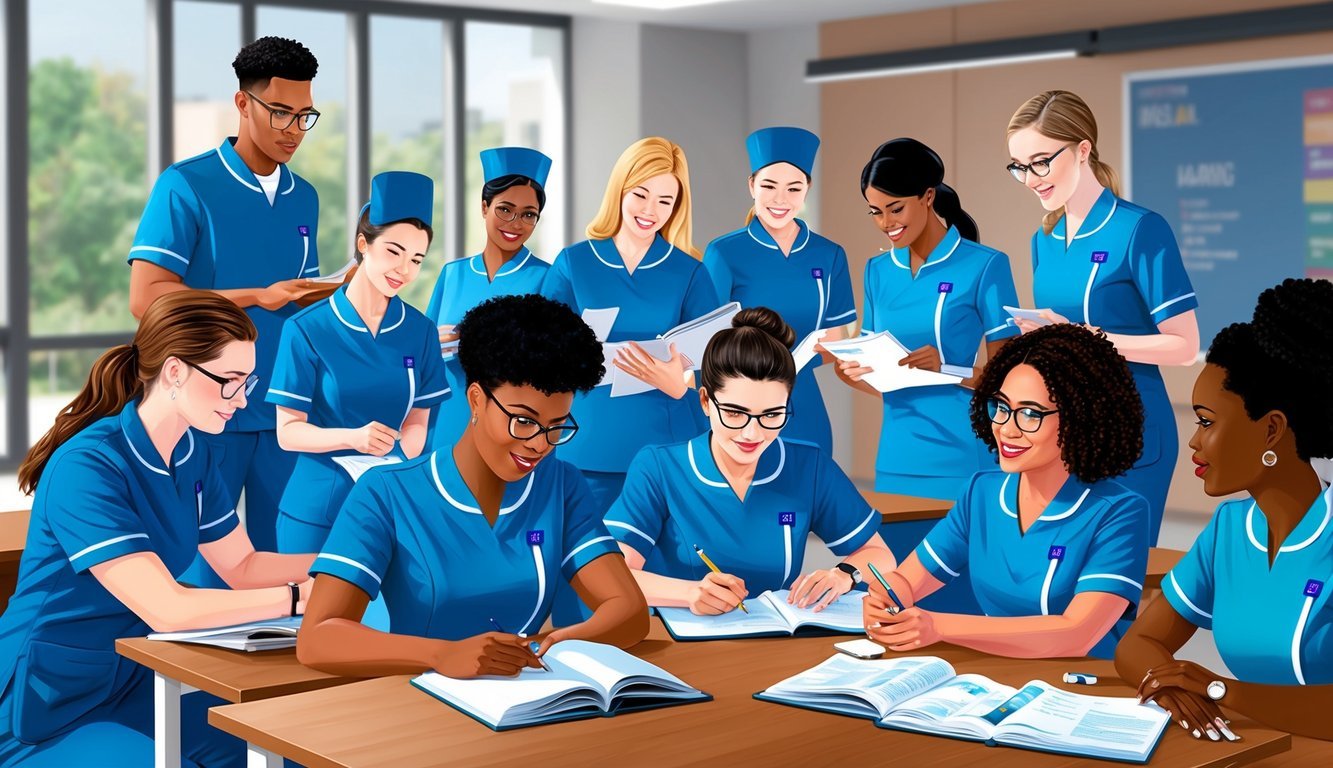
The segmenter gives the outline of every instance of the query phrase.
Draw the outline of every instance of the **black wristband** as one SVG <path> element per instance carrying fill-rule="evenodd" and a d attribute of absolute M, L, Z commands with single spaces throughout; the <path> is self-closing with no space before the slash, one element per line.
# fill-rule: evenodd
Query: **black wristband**
<path fill-rule="evenodd" d="M 291 603 L 290 604 L 290 616 L 295 617 L 297 614 L 297 609 L 300 598 L 300 590 L 299 585 L 295 582 L 288 582 L 287 586 L 290 592 Z"/>

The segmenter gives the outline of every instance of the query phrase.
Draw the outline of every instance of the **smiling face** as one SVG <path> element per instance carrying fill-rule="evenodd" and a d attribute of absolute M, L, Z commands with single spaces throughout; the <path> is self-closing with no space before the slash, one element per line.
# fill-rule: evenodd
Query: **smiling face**
<path fill-rule="evenodd" d="M 762 454 L 779 435 L 781 428 L 769 429 L 762 427 L 758 418 L 751 418 L 741 429 L 733 426 L 747 420 L 746 414 L 755 415 L 780 413 L 789 407 L 790 391 L 783 382 L 733 377 L 724 380 L 723 385 L 710 394 L 705 387 L 700 387 L 700 403 L 709 419 L 713 445 L 719 447 L 728 459 L 738 465 L 752 465 L 758 462 Z"/>
<path fill-rule="evenodd" d="M 248 341 L 233 341 L 225 346 L 221 355 L 215 359 L 206 361 L 190 361 L 201 370 L 228 381 L 224 386 L 178 358 L 168 358 L 159 378 L 159 386 L 174 390 L 176 381 L 182 382 L 174 402 L 178 413 L 192 428 L 212 434 L 219 434 L 238 409 L 244 408 L 247 404 L 244 382 L 255 369 L 255 343 Z M 237 392 L 230 398 L 222 398 L 223 388 Z"/>
<path fill-rule="evenodd" d="M 678 199 L 680 184 L 673 174 L 663 173 L 649 178 L 639 185 L 631 188 L 623 195 L 621 210 L 622 221 L 620 231 L 627 232 L 636 238 L 651 239 L 666 224 L 674 210 Z"/>
<path fill-rule="evenodd" d="M 1045 412 L 1057 410 L 1043 379 L 1037 369 L 1026 364 L 1018 364 L 1007 375 L 994 399 L 1009 409 L 1011 415 L 1004 424 L 991 423 L 992 433 L 998 448 L 1000 468 L 1007 473 L 1020 473 L 1043 468 L 1054 462 L 1063 462 L 1059 441 L 1060 414 L 1056 413 L 1042 417 L 1038 428 L 1030 433 L 1019 427 L 1029 428 L 1033 427 L 1032 411 Z M 1025 409 L 1031 409 L 1025 416 Z"/>
<path fill-rule="evenodd" d="M 935 193 L 932 188 L 919 197 L 893 197 L 872 186 L 865 188 L 865 197 L 870 207 L 869 212 L 876 226 L 888 239 L 893 249 L 909 246 L 917 240 L 925 230 L 930 220 L 935 215 L 931 207 Z"/>
<path fill-rule="evenodd" d="M 1081 142 L 1067 142 L 1041 134 L 1034 125 L 1014 132 L 1009 138 L 1008 145 L 1012 161 L 1028 166 L 1039 161 L 1049 161 L 1049 173 L 1042 177 L 1030 171 L 1026 173 L 1024 184 L 1036 194 L 1045 210 L 1054 211 L 1064 207 L 1076 189 L 1083 173 L 1091 171 L 1087 163 L 1092 144 L 1085 140 Z"/>
<path fill-rule="evenodd" d="M 391 298 L 418 277 L 429 243 L 429 237 L 425 231 L 408 222 L 400 222 L 389 225 L 373 242 L 367 242 L 364 235 L 358 234 L 357 247 L 364 257 L 354 279 L 367 279 L 383 296 Z"/>
<path fill-rule="evenodd" d="M 569 423 L 573 392 L 560 392 L 548 395 L 528 385 L 502 384 L 493 390 L 491 399 L 477 382 L 468 385 L 467 396 L 470 409 L 478 421 L 467 428 L 474 431 L 474 442 L 484 462 L 495 475 L 506 483 L 520 480 L 535 468 L 554 448 L 543 433 L 526 440 L 516 439 L 511 432 L 511 418 L 519 421 L 514 430 L 520 432 L 533 424 L 546 427 Z"/>
<path fill-rule="evenodd" d="M 267 103 L 268 109 L 241 90 L 237 92 L 236 103 L 241 115 L 241 122 L 254 145 L 265 155 L 277 163 L 288 163 L 305 137 L 306 132 L 300 130 L 295 122 L 280 131 L 272 127 L 270 109 L 296 114 L 313 109 L 311 81 L 297 81 L 275 77 L 270 79 L 266 87 L 260 90 L 256 87 L 249 89 L 252 94 Z M 280 114 L 274 121 L 280 126 L 284 121 Z"/>
<path fill-rule="evenodd" d="M 749 192 L 754 201 L 755 214 L 768 229 L 777 230 L 792 222 L 803 207 L 809 188 L 809 179 L 803 171 L 790 163 L 780 162 L 762 168 L 752 176 L 749 182 Z"/>
<path fill-rule="evenodd" d="M 529 185 L 516 185 L 496 194 L 490 203 L 482 202 L 482 213 L 485 223 L 486 236 L 490 244 L 507 254 L 515 253 L 525 244 L 534 232 L 536 220 L 531 218 L 540 215 L 536 191 Z"/>
<path fill-rule="evenodd" d="M 1226 370 L 1214 364 L 1206 364 L 1195 383 L 1192 397 L 1197 427 L 1188 444 L 1191 449 L 1196 475 L 1203 480 L 1204 492 L 1210 496 L 1222 496 L 1244 491 L 1256 486 L 1265 468 L 1260 461 L 1260 456 L 1267 447 L 1270 426 L 1265 419 L 1251 420 L 1239 395 L 1224 388 Z"/>

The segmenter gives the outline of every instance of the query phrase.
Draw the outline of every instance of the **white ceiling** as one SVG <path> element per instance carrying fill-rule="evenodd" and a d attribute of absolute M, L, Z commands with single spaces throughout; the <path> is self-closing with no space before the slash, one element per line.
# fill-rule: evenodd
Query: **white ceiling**
<path fill-rule="evenodd" d="M 634 8 L 584 0 L 416 0 L 423 3 L 618 19 L 667 25 L 738 31 L 806 25 L 832 20 L 880 15 L 985 2 L 991 0 L 734 0 L 674 10 Z"/>

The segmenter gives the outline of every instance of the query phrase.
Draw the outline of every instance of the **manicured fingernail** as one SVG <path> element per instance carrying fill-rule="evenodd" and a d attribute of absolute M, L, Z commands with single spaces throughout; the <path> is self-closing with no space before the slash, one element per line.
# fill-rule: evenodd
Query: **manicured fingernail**
<path fill-rule="evenodd" d="M 1226 721 L 1224 721 L 1220 718 L 1216 718 L 1215 721 L 1218 727 L 1225 736 L 1230 740 L 1234 741 L 1240 739 L 1229 728 Z"/>
<path fill-rule="evenodd" d="M 1219 741 L 1220 737 L 1217 731 L 1210 727 L 1210 728 L 1205 729 L 1210 739 L 1214 741 Z M 1196 735 L 1198 733 L 1196 730 Z"/>
<path fill-rule="evenodd" d="M 1160 685 L 1160 681 L 1154 680 L 1152 684 L 1151 685 L 1152 688 L 1158 688 Z"/>
<path fill-rule="evenodd" d="M 1189 729 L 1187 721 L 1183 720 L 1179 722 L 1183 728 L 1187 730 Z"/>

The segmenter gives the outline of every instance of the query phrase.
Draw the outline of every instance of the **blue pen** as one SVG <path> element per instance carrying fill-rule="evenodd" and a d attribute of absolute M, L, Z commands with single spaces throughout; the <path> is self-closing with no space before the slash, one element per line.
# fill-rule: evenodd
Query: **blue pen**
<path fill-rule="evenodd" d="M 497 632 L 508 634 L 493 617 L 488 619 Z M 527 644 L 530 650 L 536 657 L 537 652 L 540 647 L 540 643 L 534 641 Z M 549 672 L 551 670 L 543 658 L 538 657 L 538 660 L 544 670 Z M 527 634 L 518 634 L 518 637 L 526 640 Z"/>
<path fill-rule="evenodd" d="M 896 610 L 892 610 L 891 613 L 896 613 L 906 609 L 905 607 L 885 578 L 878 570 L 873 563 L 869 563 L 868 566 L 871 572 L 885 590 L 888 596 L 896 606 Z"/>

